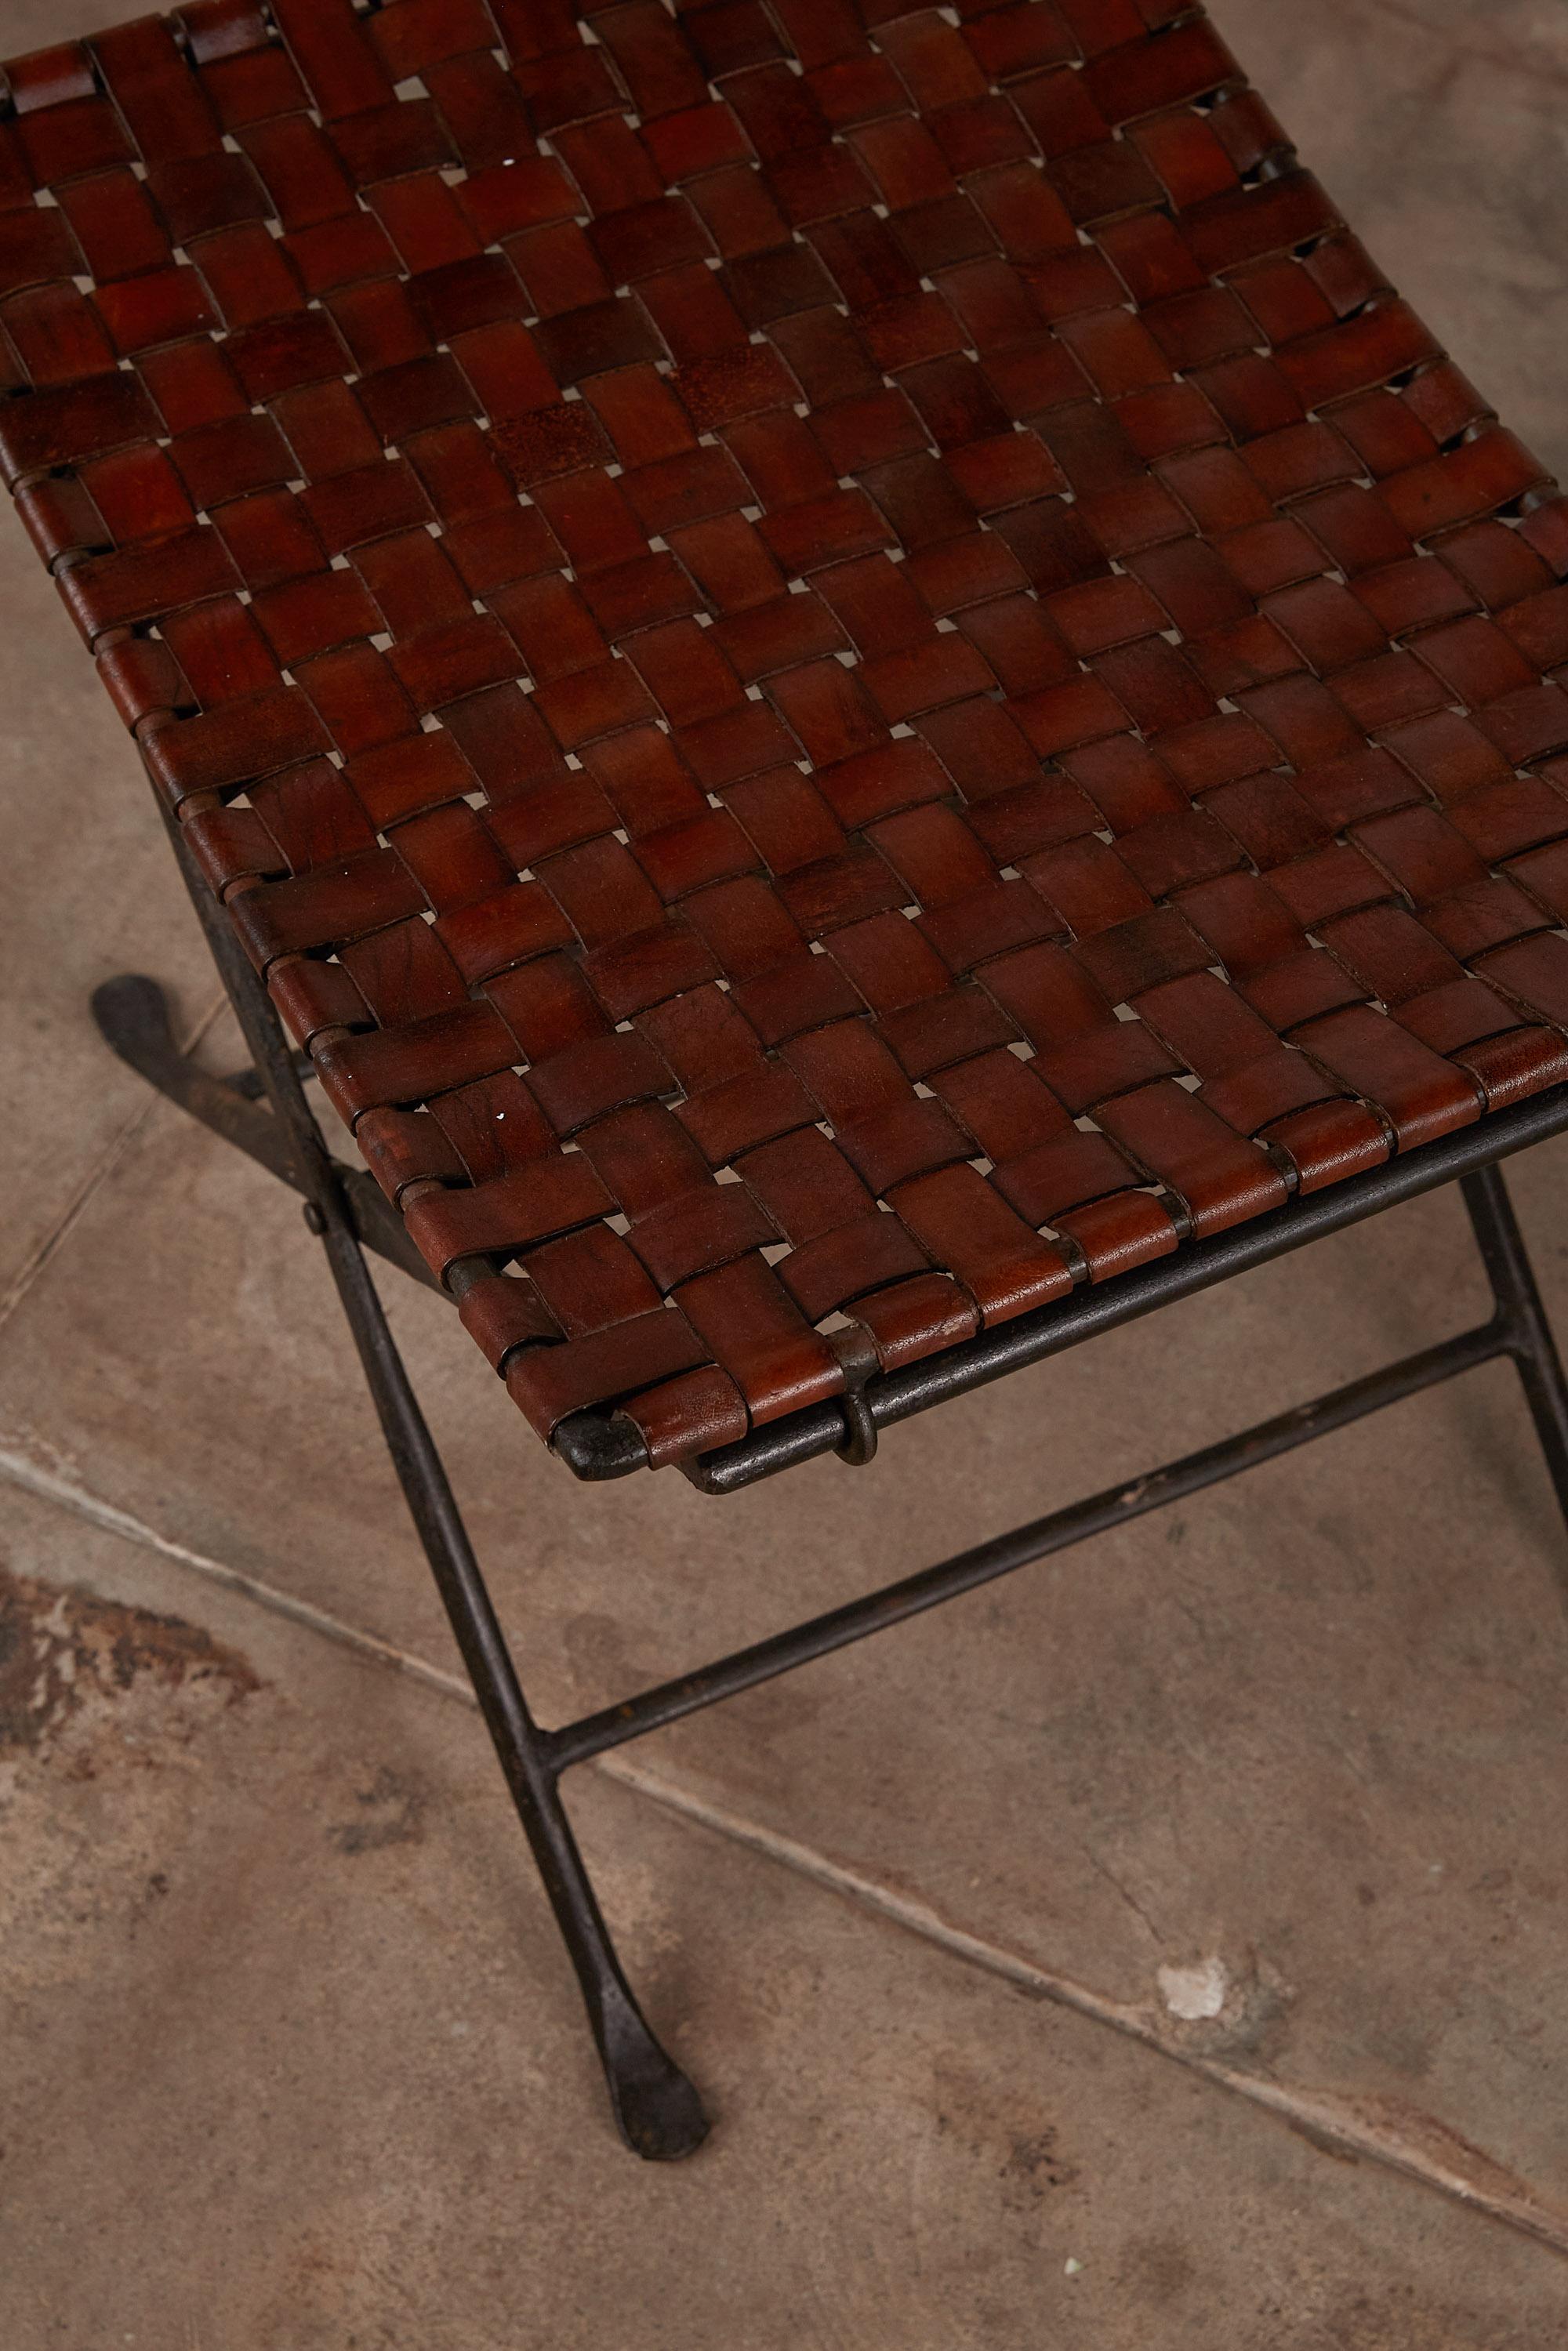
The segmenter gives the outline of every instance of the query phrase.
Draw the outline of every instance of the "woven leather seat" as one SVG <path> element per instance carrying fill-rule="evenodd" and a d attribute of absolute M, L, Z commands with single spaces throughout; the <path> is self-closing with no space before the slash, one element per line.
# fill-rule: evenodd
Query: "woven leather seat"
<path fill-rule="evenodd" d="M 883 0 L 567 6 L 564 0 L 204 0 L 11 65 L 0 146 L 1 461 L 24 517 L 152 773 L 325 1088 L 536 1429 L 591 1405 L 629 1415 L 655 1464 L 688 1457 L 1061 1297 L 1355 1173 L 1568 1078 L 1568 506 L 1383 279 L 1197 8 L 1171 0 L 1045 0 L 913 12 Z"/>

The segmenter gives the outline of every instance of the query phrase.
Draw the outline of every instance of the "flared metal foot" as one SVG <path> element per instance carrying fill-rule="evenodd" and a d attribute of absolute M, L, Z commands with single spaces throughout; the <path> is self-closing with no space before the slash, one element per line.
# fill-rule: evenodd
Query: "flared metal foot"
<path fill-rule="evenodd" d="M 696 2089 L 659 2044 L 634 2005 L 606 2019 L 600 2045 L 612 2110 L 624 2144 L 640 2158 L 652 2161 L 676 2161 L 695 2152 L 707 2137 L 710 2126 Z"/>
<path fill-rule="evenodd" d="M 332 1161 L 301 1091 L 299 1057 L 293 1055 L 255 977 L 222 940 L 219 960 L 255 1058 L 255 1071 L 214 1078 L 179 1049 L 163 988 L 148 977 L 124 974 L 103 983 L 92 996 L 93 1019 L 111 1050 L 158 1091 L 304 1195 L 312 1228 L 322 1239 L 401 1483 L 579 1980 L 621 2136 L 638 2157 L 660 2162 L 683 2158 L 702 2144 L 710 2127 L 695 2088 L 655 2040 L 627 1983 L 560 1800 L 557 1769 L 529 1711 L 454 1497 L 360 1252 L 365 1243 L 434 1283 L 397 1217 L 369 1176 Z"/>
<path fill-rule="evenodd" d="M 697 2091 L 653 2035 L 627 1980 L 560 1796 L 559 1776 L 549 1759 L 545 1738 L 529 1714 L 482 1583 L 449 1598 L 454 1625 L 581 1993 L 617 2126 L 626 2146 L 644 2160 L 669 2161 L 691 2155 L 707 2136 L 709 2125 Z"/>
<path fill-rule="evenodd" d="M 91 1009 L 98 1029 L 118 1056 L 146 1077 L 178 1057 L 165 992 L 155 980 L 141 975 L 123 974 L 102 982 L 92 994 Z"/>

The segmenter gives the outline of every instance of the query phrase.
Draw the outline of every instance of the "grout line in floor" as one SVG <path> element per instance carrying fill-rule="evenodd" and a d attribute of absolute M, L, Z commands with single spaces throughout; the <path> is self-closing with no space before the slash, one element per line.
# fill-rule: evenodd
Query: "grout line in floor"
<path fill-rule="evenodd" d="M 954 1924 L 934 1908 L 779 1833 L 750 1820 L 619 1754 L 597 1757 L 598 1768 L 681 1817 L 721 1834 L 1032 1996 L 1061 2005 L 1120 2032 L 1274 2114 L 1301 2134 L 1340 2156 L 1371 2159 L 1568 2256 L 1568 2211 L 1547 2205 L 1525 2181 L 1416 2108 L 1394 2118 L 1386 2100 L 1362 2100 L 1330 2090 L 1291 2087 L 1176 2044 L 1161 2028 L 1156 2011 L 1121 2001 Z"/>
<path fill-rule="evenodd" d="M 1525 2181 L 1419 2110 L 1323 2089 L 1291 2087 L 1173 2043 L 1155 2010 L 1127 2003 L 957 1926 L 929 1906 L 617 1752 L 593 1759 L 596 1771 L 691 1823 L 724 1836 L 1035 1999 L 1051 2001 L 1124 2035 L 1271 2113 L 1300 2134 L 1338 2156 L 1372 2160 L 1568 2258 L 1568 2210 L 1548 2203 Z M 468 1681 L 246 1573 L 169 1537 L 22 1453 L 0 1447 L 0 1479 L 167 1560 L 273 1614 L 477 1711 Z"/>
<path fill-rule="evenodd" d="M 477 1705 L 465 1677 L 441 1668 L 243 1571 L 173 1540 L 24 1454 L 0 1447 L 0 1479 L 99 1528 L 145 1548 L 272 1613 L 442 1693 Z"/>

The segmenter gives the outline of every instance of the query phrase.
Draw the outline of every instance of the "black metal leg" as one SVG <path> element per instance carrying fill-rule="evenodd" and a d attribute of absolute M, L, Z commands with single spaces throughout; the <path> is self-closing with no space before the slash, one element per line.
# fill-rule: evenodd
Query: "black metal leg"
<path fill-rule="evenodd" d="M 1568 1384 L 1500 1169 L 1494 1164 L 1462 1178 L 1461 1187 L 1500 1316 L 1511 1332 L 1508 1350 L 1516 1364 L 1564 1520 L 1568 1521 Z"/>
<path fill-rule="evenodd" d="M 674 2159 L 695 2150 L 709 2128 L 697 2093 L 653 2037 L 627 1983 L 561 1802 L 557 1765 L 530 1714 L 454 1495 L 368 1272 L 341 1170 L 329 1156 L 270 1005 L 250 972 L 224 957 L 223 974 L 253 1048 L 271 1113 L 256 1107 L 228 1086 L 196 1071 L 173 1048 L 161 991 L 151 981 L 127 977 L 99 989 L 93 1009 L 107 1040 L 161 1091 L 305 1193 L 307 1221 L 321 1238 L 401 1484 L 580 1986 L 620 2130 L 630 2147 L 648 2159 Z"/>
<path fill-rule="evenodd" d="M 362 1254 L 350 1172 L 334 1163 L 303 1091 L 298 1068 L 268 998 L 172 826 L 182 869 L 248 1045 L 270 1113 L 256 1108 L 222 1081 L 205 1079 L 172 1050 L 161 993 L 153 983 L 127 977 L 98 991 L 93 1008 L 108 1040 L 169 1097 L 257 1157 L 305 1195 L 307 1221 L 322 1241 L 397 1473 L 580 1984 L 622 2135 L 632 2150 L 647 2159 L 676 2159 L 695 2150 L 709 2128 L 697 2091 L 656 2041 L 627 1983 L 560 1799 L 558 1764 L 531 1716 L 444 1466 L 413 1393 Z M 270 1142 L 254 1128 L 263 1119 L 273 1128 Z"/>
<path fill-rule="evenodd" d="M 708 2126 L 696 2090 L 654 2039 L 627 1983 L 560 1800 L 557 1775 L 528 1708 L 447 1478 L 389 1330 L 356 1239 L 342 1215 L 327 1212 L 321 1234 L 399 1476 L 518 1813 L 578 1976 L 622 2135 L 634 2152 L 648 2159 L 677 2159 L 701 2145 Z"/>

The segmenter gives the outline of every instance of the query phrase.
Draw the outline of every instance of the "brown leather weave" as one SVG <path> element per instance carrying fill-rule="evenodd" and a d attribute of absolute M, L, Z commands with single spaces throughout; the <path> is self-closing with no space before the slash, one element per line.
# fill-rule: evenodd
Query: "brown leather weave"
<path fill-rule="evenodd" d="M 205 0 L 12 65 L 0 143 L 0 460 L 25 518 L 126 720 L 282 1011 L 434 1269 L 491 1259 L 461 1311 L 540 1433 L 577 1408 L 619 1403 L 663 1463 L 842 1390 L 846 1365 L 900 1365 L 1447 1132 L 1568 1074 L 1568 509 L 1350 235 L 1198 9 L 1174 0 L 1040 0 L 912 12 L 889 0 L 566 5 L 566 0 Z"/>

